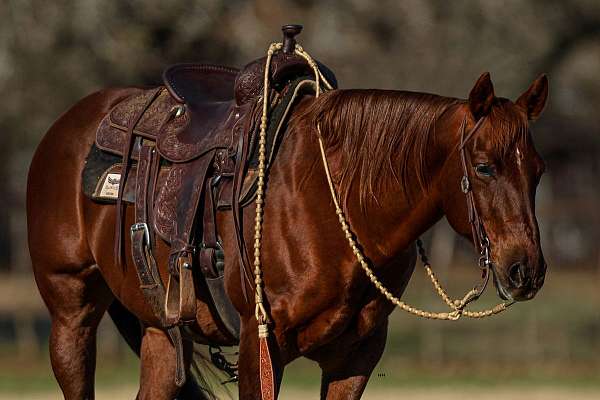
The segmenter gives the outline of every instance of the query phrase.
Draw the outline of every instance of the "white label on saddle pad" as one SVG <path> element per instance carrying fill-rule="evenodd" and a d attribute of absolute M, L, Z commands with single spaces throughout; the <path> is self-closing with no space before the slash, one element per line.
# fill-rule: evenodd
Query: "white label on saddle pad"
<path fill-rule="evenodd" d="M 120 181 L 121 175 L 117 173 L 109 173 L 104 181 L 102 188 L 100 192 L 99 197 L 111 199 L 117 199 L 118 195 Z"/>

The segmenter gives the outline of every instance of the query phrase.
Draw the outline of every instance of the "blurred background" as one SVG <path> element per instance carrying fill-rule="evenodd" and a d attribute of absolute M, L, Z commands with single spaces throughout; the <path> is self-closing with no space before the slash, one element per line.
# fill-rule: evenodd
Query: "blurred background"
<path fill-rule="evenodd" d="M 178 1 L 150 0 L 112 1 L 87 0 L 69 1 L 3 0 L 0 7 L 0 157 L 3 167 L 0 173 L 0 398 L 52 399 L 61 397 L 52 377 L 47 354 L 48 316 L 32 279 L 26 241 L 25 190 L 28 165 L 37 144 L 54 120 L 80 98 L 105 86 L 159 84 L 162 70 L 171 63 L 201 61 L 239 66 L 263 55 L 270 42 L 281 40 L 280 25 L 287 23 L 304 24 L 299 43 L 336 73 L 341 88 L 384 88 L 422 91 L 465 98 L 481 73 L 490 70 L 497 95 L 515 100 L 541 72 L 549 74 L 550 98 L 544 115 L 533 127 L 534 140 L 548 167 L 538 191 L 537 211 L 549 270 L 545 286 L 532 302 L 515 306 L 508 312 L 490 320 L 449 323 L 425 321 L 397 312 L 393 314 L 386 353 L 372 378 L 364 398 L 462 398 L 468 394 L 484 398 L 600 398 L 600 220 L 598 175 L 600 171 L 600 2 L 595 0 L 465 1 L 265 0 L 250 2 L 232 0 Z M 99 338 L 98 384 L 99 398 L 133 398 L 138 377 L 137 361 L 117 334 L 110 321 L 103 321 Z M 473 252 L 441 221 L 426 236 L 433 265 L 454 296 L 460 296 L 478 280 Z M 292 363 L 285 378 L 283 398 L 318 397 L 319 369 L 308 361 Z M 418 266 L 405 298 L 415 304 L 434 309 L 442 307 Z M 495 303 L 495 294 L 490 292 L 477 307 Z"/>

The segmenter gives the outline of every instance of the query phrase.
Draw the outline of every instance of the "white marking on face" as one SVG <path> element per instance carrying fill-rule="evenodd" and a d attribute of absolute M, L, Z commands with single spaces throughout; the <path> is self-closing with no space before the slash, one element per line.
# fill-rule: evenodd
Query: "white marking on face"
<path fill-rule="evenodd" d="M 518 147 L 516 148 L 516 152 L 517 158 L 516 156 L 517 161 L 517 165 L 520 167 L 521 166 L 522 156 L 522 155 Z"/>

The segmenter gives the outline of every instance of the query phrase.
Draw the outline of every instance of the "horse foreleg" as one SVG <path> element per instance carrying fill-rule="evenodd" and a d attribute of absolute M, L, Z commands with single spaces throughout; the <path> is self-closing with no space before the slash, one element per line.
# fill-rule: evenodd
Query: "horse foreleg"
<path fill-rule="evenodd" d="M 147 327 L 144 332 L 141 349 L 141 370 L 140 387 L 138 399 L 143 400 L 170 400 L 175 399 L 180 389 L 175 383 L 176 359 L 176 355 L 175 348 L 166 332 L 157 328 Z M 184 340 L 184 350 L 185 370 L 188 371 L 192 353 L 192 344 Z"/>
<path fill-rule="evenodd" d="M 373 335 L 359 343 L 352 351 L 345 355 L 338 354 L 334 351 L 326 358 L 319 361 L 322 371 L 321 394 L 321 399 L 332 400 L 342 399 L 347 400 L 351 400 L 360 399 L 365 389 L 371 374 L 380 359 L 384 349 L 387 335 L 387 323 L 385 326 L 377 330 Z"/>
<path fill-rule="evenodd" d="M 242 320 L 240 337 L 238 367 L 239 375 L 239 400 L 262 400 L 261 392 L 259 358 L 259 346 L 257 332 L 257 324 L 253 315 L 252 317 Z M 275 391 L 274 398 L 277 398 L 283 374 L 284 367 L 283 367 L 276 342 L 272 335 L 269 339 L 269 347 L 274 375 Z"/>
<path fill-rule="evenodd" d="M 37 282 L 43 298 L 47 305 L 51 315 L 51 330 L 49 342 L 51 363 L 53 371 L 66 400 L 75 399 L 94 399 L 94 379 L 96 356 L 96 328 L 113 297 L 96 266 L 92 266 L 77 268 L 66 267 L 62 269 L 52 269 L 57 272 L 45 273 L 52 268 L 43 268 L 34 261 Z"/>

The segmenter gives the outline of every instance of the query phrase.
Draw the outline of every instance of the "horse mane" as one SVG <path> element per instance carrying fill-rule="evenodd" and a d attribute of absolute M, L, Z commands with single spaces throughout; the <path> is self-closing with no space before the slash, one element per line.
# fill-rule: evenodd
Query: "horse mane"
<path fill-rule="evenodd" d="M 426 154 L 434 123 L 450 106 L 460 103 L 460 100 L 431 94 L 402 91 L 358 89 L 328 91 L 315 100 L 306 113 L 315 125 L 319 125 L 326 148 L 339 149 L 342 155 L 341 170 L 337 172 L 335 179 L 339 186 L 340 197 L 346 202 L 354 178 L 358 175 L 361 209 L 365 207 L 369 199 L 377 201 L 377 194 L 389 183 L 399 183 L 404 189 L 408 189 L 410 173 L 416 174 L 420 187 L 424 190 L 428 183 Z"/>
<path fill-rule="evenodd" d="M 361 209 L 365 210 L 368 199 L 377 202 L 377 194 L 389 184 L 399 184 L 411 198 L 411 174 L 416 175 L 420 189 L 425 192 L 429 182 L 427 171 L 427 155 L 434 132 L 434 124 L 442 114 L 452 106 L 465 103 L 465 100 L 418 92 L 366 89 L 332 90 L 323 94 L 313 102 L 302 116 L 308 116 L 310 124 L 319 125 L 326 149 L 341 150 L 341 168 L 334 177 L 339 187 L 339 194 L 345 205 L 354 179 L 358 176 Z M 513 144 L 527 140 L 528 134 L 527 117 L 507 99 L 497 97 L 485 124 L 492 124 L 493 134 L 485 136 L 499 160 L 503 159 Z"/>

